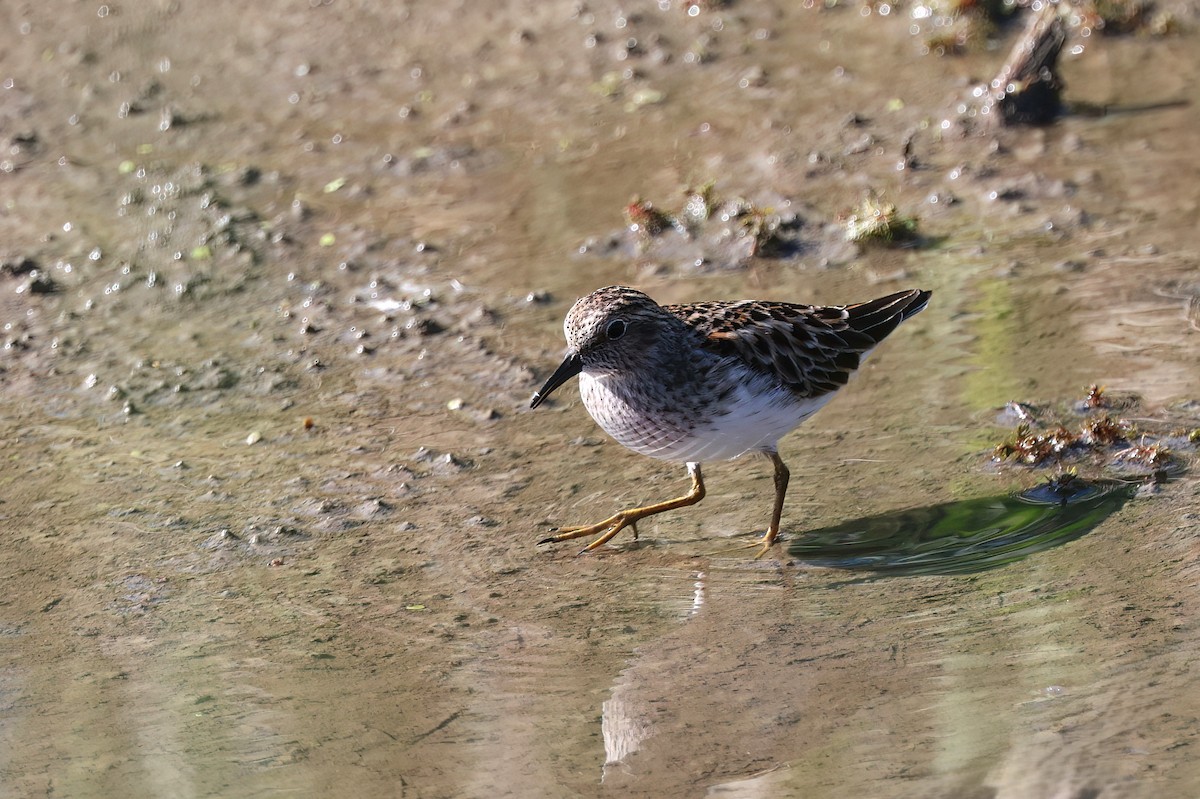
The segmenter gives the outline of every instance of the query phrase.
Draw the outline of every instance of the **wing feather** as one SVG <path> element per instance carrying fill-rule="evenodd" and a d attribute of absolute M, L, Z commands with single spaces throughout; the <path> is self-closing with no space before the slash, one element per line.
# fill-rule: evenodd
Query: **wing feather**
<path fill-rule="evenodd" d="M 779 381 L 801 397 L 816 397 L 840 388 L 860 365 L 864 356 L 894 330 L 900 323 L 925 308 L 931 292 L 914 289 L 893 294 L 868 302 L 845 306 L 818 306 L 766 301 L 710 302 L 663 306 L 664 310 L 674 315 L 696 332 L 702 347 L 720 355 L 739 358 L 751 367 Z"/>

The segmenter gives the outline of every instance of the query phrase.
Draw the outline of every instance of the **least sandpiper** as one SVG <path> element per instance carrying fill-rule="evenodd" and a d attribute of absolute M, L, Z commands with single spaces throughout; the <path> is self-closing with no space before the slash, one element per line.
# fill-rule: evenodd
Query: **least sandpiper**
<path fill-rule="evenodd" d="M 576 301 L 563 324 L 568 347 L 567 357 L 530 401 L 533 409 L 568 379 L 579 374 L 582 401 L 594 420 L 624 447 L 658 459 L 685 463 L 693 485 L 683 497 L 621 511 L 595 524 L 560 528 L 539 544 L 598 535 L 583 551 L 600 547 L 628 525 L 637 537 L 636 522 L 648 516 L 699 502 L 705 494 L 701 462 L 734 458 L 747 453 L 764 453 L 774 464 L 775 499 L 770 524 L 761 540 L 760 557 L 777 539 L 790 472 L 777 452 L 777 441 L 821 408 L 844 385 L 869 352 L 906 319 L 924 309 L 932 292 L 912 289 L 855 305 L 823 307 L 770 301 L 707 302 L 661 306 L 640 290 L 610 285 Z"/>

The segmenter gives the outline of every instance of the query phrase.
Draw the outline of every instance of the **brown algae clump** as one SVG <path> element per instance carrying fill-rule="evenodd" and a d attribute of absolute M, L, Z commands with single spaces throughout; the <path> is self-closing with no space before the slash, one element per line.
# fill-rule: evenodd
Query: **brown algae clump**
<path fill-rule="evenodd" d="M 1028 464 L 1039 465 L 1052 458 L 1060 458 L 1065 451 L 1079 441 L 1079 437 L 1061 426 L 1049 432 L 1041 433 L 1033 431 L 1030 423 L 1021 423 L 1010 437 L 996 446 L 992 453 L 995 460 L 1007 460 L 1012 458 Z"/>
<path fill-rule="evenodd" d="M 1125 420 L 1105 414 L 1103 416 L 1091 417 L 1082 422 L 1079 439 L 1090 446 L 1107 446 L 1126 441 L 1133 430 L 1132 424 Z"/>
<path fill-rule="evenodd" d="M 1105 388 L 1096 384 L 1091 384 L 1088 388 L 1086 397 L 1084 401 L 1087 408 L 1103 408 L 1108 407 L 1108 400 L 1104 397 Z"/>
<path fill-rule="evenodd" d="M 652 203 L 635 196 L 625 208 L 625 217 L 632 231 L 643 237 L 651 237 L 656 236 L 675 224 L 672 216 L 654 207 Z"/>
<path fill-rule="evenodd" d="M 1156 422 L 1139 417 L 1142 428 L 1116 414 L 1112 409 L 1137 405 L 1137 399 L 1125 396 L 1112 399 L 1099 385 L 1089 385 L 1085 400 L 1055 409 L 1038 408 L 1027 403 L 1009 402 L 1005 408 L 1005 416 L 1021 420 L 1010 434 L 991 450 L 992 461 L 1013 462 L 1033 467 L 1066 462 L 1090 464 L 1097 469 L 1138 477 L 1164 478 L 1183 471 L 1190 454 L 1195 455 L 1200 436 L 1188 431 L 1194 423 L 1193 419 L 1179 419 Z M 1092 413 L 1096 408 L 1104 408 L 1103 413 Z"/>

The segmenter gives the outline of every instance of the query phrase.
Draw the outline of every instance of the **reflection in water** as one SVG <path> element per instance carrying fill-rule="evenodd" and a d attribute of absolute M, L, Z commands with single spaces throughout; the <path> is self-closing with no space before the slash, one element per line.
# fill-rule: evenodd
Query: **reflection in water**
<path fill-rule="evenodd" d="M 701 571 L 696 574 L 696 580 L 694 584 L 693 601 L 688 613 L 689 617 L 696 615 L 700 611 L 704 604 L 705 599 L 706 585 L 705 573 Z"/>
<path fill-rule="evenodd" d="M 602 703 L 601 727 L 605 750 L 605 760 L 600 781 L 606 780 L 610 768 L 619 764 L 632 754 L 640 749 L 642 743 L 652 732 L 652 722 L 644 713 L 645 708 L 627 695 L 635 683 L 622 678 L 617 681 L 610 697 Z"/>
<path fill-rule="evenodd" d="M 601 704 L 601 725 L 605 751 L 605 762 L 603 767 L 601 781 L 607 779 L 612 768 L 620 765 L 627 757 L 640 749 L 643 741 L 652 734 L 652 721 L 637 702 L 629 697 L 635 683 L 622 674 L 613 687 L 610 697 Z M 694 617 L 703 609 L 707 588 L 707 576 L 703 570 L 690 575 L 694 578 L 691 601 L 682 617 L 685 621 Z"/>
<path fill-rule="evenodd" d="M 941 504 L 856 519 L 830 527 L 809 531 L 788 546 L 788 553 L 810 564 L 845 569 L 884 572 L 894 575 L 965 574 L 1001 566 L 1084 535 L 1119 508 L 1134 494 L 1134 485 L 1073 480 L 1068 483 L 1048 483 L 1013 496 L 997 496 Z"/>

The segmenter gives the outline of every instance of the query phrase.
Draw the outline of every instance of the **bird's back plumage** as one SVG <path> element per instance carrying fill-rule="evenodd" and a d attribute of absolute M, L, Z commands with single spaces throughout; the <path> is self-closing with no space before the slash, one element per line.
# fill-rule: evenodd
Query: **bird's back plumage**
<path fill-rule="evenodd" d="M 846 384 L 851 374 L 861 365 L 862 359 L 903 321 L 925 308 L 931 292 L 913 289 L 866 302 L 845 306 L 819 306 L 767 301 L 709 302 L 662 306 L 664 310 L 680 319 L 702 337 L 702 347 L 717 354 L 742 360 L 746 366 L 778 380 L 801 398 L 817 397 L 836 390 Z"/>

